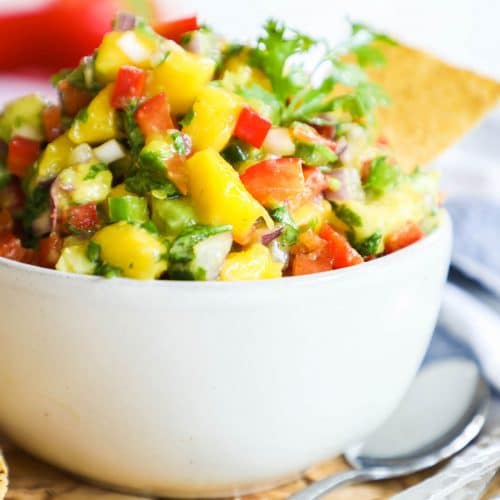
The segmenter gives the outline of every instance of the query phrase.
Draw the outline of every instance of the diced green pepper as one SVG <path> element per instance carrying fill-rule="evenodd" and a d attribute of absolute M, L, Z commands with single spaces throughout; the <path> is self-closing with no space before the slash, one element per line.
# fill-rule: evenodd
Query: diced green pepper
<path fill-rule="evenodd" d="M 128 196 L 116 197 L 112 197 L 108 198 L 108 211 L 111 222 L 126 221 L 132 223 L 143 223 L 148 220 L 148 208 L 146 199 L 138 196 L 126 195 Z"/>
<path fill-rule="evenodd" d="M 168 234 L 179 234 L 187 228 L 193 226 L 197 223 L 195 212 L 193 207 L 188 199 L 184 198 L 180 199 L 165 200 L 155 199 L 152 200 L 152 219 L 161 232 Z"/>

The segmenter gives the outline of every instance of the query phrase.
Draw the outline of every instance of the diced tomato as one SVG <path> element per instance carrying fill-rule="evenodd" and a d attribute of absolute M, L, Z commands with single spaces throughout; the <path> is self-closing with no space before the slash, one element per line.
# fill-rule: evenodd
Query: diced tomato
<path fill-rule="evenodd" d="M 333 140 L 335 136 L 336 132 L 336 127 L 333 125 L 321 125 L 315 127 L 317 131 L 320 135 L 326 139 L 331 140 Z"/>
<path fill-rule="evenodd" d="M 164 132 L 175 127 L 174 126 L 170 113 L 170 107 L 165 93 L 161 93 L 149 99 L 140 106 L 135 115 L 136 120 L 142 132 L 146 137 L 151 134 Z"/>
<path fill-rule="evenodd" d="M 248 107 L 244 107 L 240 114 L 235 128 L 234 135 L 252 146 L 256 148 L 260 148 L 264 142 L 267 135 L 273 124 L 268 120 L 262 117 L 256 112 Z"/>
<path fill-rule="evenodd" d="M 363 263 L 363 259 L 361 256 L 349 243 L 345 237 L 336 231 L 329 225 L 325 224 L 320 231 L 319 236 L 327 242 L 328 251 L 332 258 L 333 264 L 333 269 L 337 269 L 351 266 Z"/>
<path fill-rule="evenodd" d="M 50 268 L 54 268 L 60 256 L 63 244 L 63 239 L 56 233 L 51 233 L 48 237 L 41 239 L 39 243 L 39 254 L 38 252 L 39 264 L 40 266 Z"/>
<path fill-rule="evenodd" d="M 267 160 L 254 165 L 245 170 L 241 175 L 241 179 L 246 188 L 255 199 L 265 206 L 271 207 L 277 204 L 292 199 L 300 193 L 304 192 L 305 186 L 301 160 L 296 158 L 282 158 L 274 160 Z"/>
<path fill-rule="evenodd" d="M 85 90 L 74 87 L 67 80 L 63 80 L 59 83 L 58 87 L 63 108 L 65 113 L 71 117 L 75 116 L 78 112 L 89 104 L 92 99 L 92 94 Z"/>
<path fill-rule="evenodd" d="M 198 21 L 196 16 L 191 16 L 193 17 L 189 17 L 176 20 L 168 21 L 161 22 L 154 25 L 154 29 L 157 33 L 166 38 L 179 42 L 181 41 L 183 35 L 189 32 L 199 29 Z"/>
<path fill-rule="evenodd" d="M 326 249 L 324 249 L 319 252 L 315 252 L 307 254 L 299 254 L 295 255 L 292 265 L 292 275 L 296 276 L 305 275 L 328 271 L 332 270 L 332 261 L 331 257 Z"/>
<path fill-rule="evenodd" d="M 130 66 L 123 66 L 119 69 L 112 97 L 112 106 L 117 109 L 124 109 L 132 99 L 139 99 L 143 94 L 145 84 L 146 74 L 144 70 Z"/>
<path fill-rule="evenodd" d="M 7 232 L 0 234 L 0 256 L 5 258 L 17 261 L 23 261 L 25 256 L 25 250 L 22 245 L 21 240 L 14 235 L 12 232 Z"/>
<path fill-rule="evenodd" d="M 99 224 L 99 218 L 96 205 L 92 203 L 89 204 L 73 206 L 66 210 L 61 219 L 64 227 L 71 232 L 90 232 L 96 229 Z"/>
<path fill-rule="evenodd" d="M 313 197 L 318 195 L 324 191 L 329 187 L 328 178 L 323 174 L 319 168 L 305 167 L 304 166 L 303 171 L 305 181 L 306 189 L 308 189 L 310 193 Z"/>
<path fill-rule="evenodd" d="M 50 105 L 45 108 L 42 113 L 42 121 L 44 132 L 45 141 L 50 142 L 57 138 L 62 133 L 61 110 L 60 106 L 54 105 Z"/>
<path fill-rule="evenodd" d="M 418 225 L 414 223 L 408 223 L 402 228 L 398 231 L 387 237 L 385 241 L 385 249 L 386 253 L 391 253 L 406 247 L 418 241 L 424 237 L 424 233 Z"/>
<path fill-rule="evenodd" d="M 40 152 L 40 142 L 18 136 L 16 136 L 10 140 L 8 148 L 7 165 L 8 171 L 21 178 L 25 176 L 29 168 L 36 160 Z"/>
<path fill-rule="evenodd" d="M 13 220 L 11 214 L 8 210 L 4 209 L 3 209 L 1 210 L 0 211 L 0 234 L 3 233 L 7 232 L 12 230 L 13 226 Z"/>
<path fill-rule="evenodd" d="M 377 144 L 381 146 L 389 146 L 390 144 L 389 140 L 384 136 L 383 135 L 379 137 L 377 141 Z"/>
<path fill-rule="evenodd" d="M 294 249 L 298 253 L 307 253 L 314 252 L 318 251 L 322 249 L 326 246 L 326 241 L 316 234 L 312 229 L 309 229 L 301 233 L 300 233 L 297 247 Z"/>

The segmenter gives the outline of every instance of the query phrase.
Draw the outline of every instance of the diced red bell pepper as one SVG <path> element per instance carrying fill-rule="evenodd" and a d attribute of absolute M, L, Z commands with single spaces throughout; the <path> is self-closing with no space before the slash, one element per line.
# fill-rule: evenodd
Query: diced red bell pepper
<path fill-rule="evenodd" d="M 62 249 L 63 243 L 63 239 L 55 232 L 40 240 L 39 245 L 39 250 L 38 255 L 39 261 L 39 265 L 43 267 L 50 268 L 54 268 L 56 264 L 59 259 Z"/>
<path fill-rule="evenodd" d="M 424 237 L 424 233 L 418 225 L 414 223 L 408 223 L 402 228 L 398 231 L 387 237 L 385 241 L 385 249 L 386 253 L 392 253 L 396 251 L 406 247 L 418 241 Z"/>
<path fill-rule="evenodd" d="M 124 109 L 132 99 L 138 99 L 143 95 L 146 77 L 146 72 L 138 68 L 131 66 L 122 66 L 119 70 L 115 84 L 112 97 L 112 106 L 117 109 Z"/>
<path fill-rule="evenodd" d="M 331 140 L 333 140 L 335 136 L 336 132 L 336 127 L 333 125 L 320 125 L 315 127 L 315 128 L 320 135 L 326 139 Z"/>
<path fill-rule="evenodd" d="M 352 266 L 363 263 L 364 261 L 360 254 L 351 246 L 345 237 L 336 231 L 329 225 L 326 224 L 320 230 L 319 236 L 327 242 L 327 249 L 332 258 L 333 269 L 337 269 Z"/>
<path fill-rule="evenodd" d="M 23 137 L 15 136 L 10 142 L 8 147 L 7 162 L 8 171 L 22 179 L 27 173 L 29 168 L 36 160 L 40 152 L 40 143 L 37 141 Z"/>
<path fill-rule="evenodd" d="M 59 83 L 58 87 L 63 108 L 66 114 L 71 117 L 76 116 L 78 112 L 89 104 L 92 99 L 92 94 L 85 90 L 74 87 L 67 80 L 63 80 Z"/>
<path fill-rule="evenodd" d="M 166 96 L 164 93 L 160 93 L 144 102 L 137 111 L 135 117 L 138 124 L 142 132 L 146 137 L 151 134 L 165 132 L 170 129 L 175 128 L 170 113 L 170 107 Z"/>
<path fill-rule="evenodd" d="M 199 29 L 198 21 L 196 16 L 188 17 L 176 20 L 168 21 L 161 22 L 154 25 L 154 29 L 157 33 L 166 38 L 179 42 L 181 41 L 183 35 L 189 32 Z"/>
<path fill-rule="evenodd" d="M 83 233 L 95 231 L 99 224 L 99 218 L 96 205 L 92 203 L 84 205 L 72 206 L 66 210 L 61 219 L 64 227 L 71 232 Z"/>
<path fill-rule="evenodd" d="M 20 262 L 24 260 L 25 256 L 25 250 L 22 245 L 21 240 L 14 235 L 13 233 L 9 232 L 4 233 L 0 234 L 0 257 L 2 257 Z"/>
<path fill-rule="evenodd" d="M 60 106 L 54 105 L 50 105 L 45 108 L 42 113 L 42 121 L 44 133 L 45 141 L 50 142 L 57 138 L 62 133 L 61 110 Z"/>
<path fill-rule="evenodd" d="M 302 169 L 302 160 L 295 158 L 282 158 L 274 160 L 267 160 L 253 165 L 244 171 L 241 175 L 241 179 L 246 188 L 252 196 L 265 206 L 272 207 L 288 200 L 292 199 L 305 190 L 304 176 Z"/>
<path fill-rule="evenodd" d="M 273 124 L 268 120 L 262 117 L 256 112 L 248 107 L 244 107 L 240 114 L 235 128 L 234 135 L 252 146 L 256 148 L 260 148 L 264 142 L 267 135 Z"/>

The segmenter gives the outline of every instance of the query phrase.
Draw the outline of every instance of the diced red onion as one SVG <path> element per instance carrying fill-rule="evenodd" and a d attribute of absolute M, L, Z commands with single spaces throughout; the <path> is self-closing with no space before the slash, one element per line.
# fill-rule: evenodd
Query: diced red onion
<path fill-rule="evenodd" d="M 287 128 L 272 128 L 268 133 L 263 144 L 263 149 L 268 153 L 279 156 L 292 156 L 295 152 L 295 145 Z"/>
<path fill-rule="evenodd" d="M 339 201 L 352 200 L 363 201 L 365 197 L 359 173 L 357 169 L 352 167 L 344 167 L 342 168 L 334 169 L 329 176 L 337 180 L 342 184 L 338 190 L 329 190 L 325 192 L 325 197 L 331 201 Z"/>
<path fill-rule="evenodd" d="M 32 229 L 35 236 L 39 237 L 49 233 L 52 227 L 51 218 L 51 211 L 47 210 L 34 219 L 32 223 Z"/>
<path fill-rule="evenodd" d="M 135 16 L 129 13 L 124 12 L 120 12 L 117 16 L 114 25 L 114 31 L 127 31 L 132 29 L 135 27 L 137 20 Z"/>
<path fill-rule="evenodd" d="M 277 228 L 276 228 L 269 232 L 262 235 L 261 240 L 261 241 L 263 245 L 267 245 L 280 236 L 283 232 L 284 228 L 282 226 Z"/>

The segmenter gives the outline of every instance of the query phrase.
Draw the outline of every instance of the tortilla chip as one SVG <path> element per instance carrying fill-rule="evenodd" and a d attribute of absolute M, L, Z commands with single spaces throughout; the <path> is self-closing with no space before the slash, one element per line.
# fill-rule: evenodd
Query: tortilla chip
<path fill-rule="evenodd" d="M 371 78 L 382 86 L 391 98 L 392 105 L 380 111 L 379 120 L 380 132 L 389 142 L 400 165 L 407 171 L 418 165 L 425 165 L 454 143 L 479 121 L 487 111 L 491 110 L 500 99 L 500 83 L 469 71 L 453 67 L 432 56 L 420 51 L 401 45 L 399 46 L 386 46 L 382 48 L 387 58 L 387 63 L 383 68 L 370 71 Z"/>
<path fill-rule="evenodd" d="M 1 452 L 0 453 L 0 499 L 4 499 L 7 493 L 8 481 L 8 471 L 6 463 Z"/>

